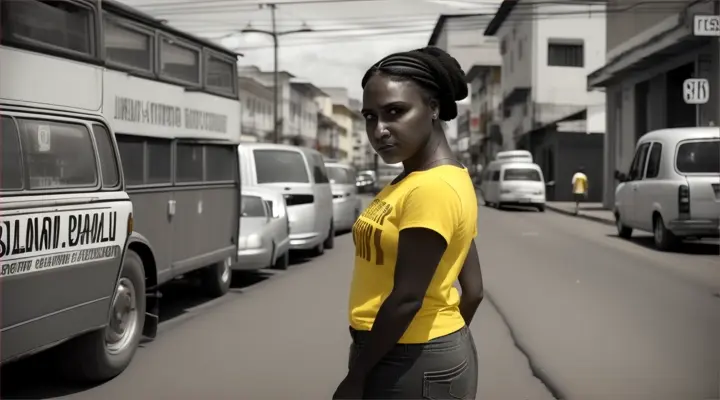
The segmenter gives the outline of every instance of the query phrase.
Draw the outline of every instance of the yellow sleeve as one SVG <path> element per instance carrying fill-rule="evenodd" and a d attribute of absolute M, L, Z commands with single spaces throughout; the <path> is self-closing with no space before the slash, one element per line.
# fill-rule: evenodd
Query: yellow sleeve
<path fill-rule="evenodd" d="M 409 228 L 424 228 L 432 230 L 439 234 L 449 243 L 459 224 L 462 213 L 462 204 L 456 191 L 444 180 L 437 178 L 427 180 L 407 194 L 403 202 L 398 225 L 399 231 Z"/>

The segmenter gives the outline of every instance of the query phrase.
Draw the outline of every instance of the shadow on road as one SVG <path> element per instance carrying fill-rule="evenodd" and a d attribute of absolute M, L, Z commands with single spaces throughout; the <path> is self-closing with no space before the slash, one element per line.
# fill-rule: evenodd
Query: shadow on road
<path fill-rule="evenodd" d="M 92 389 L 95 385 L 74 383 L 63 378 L 57 360 L 57 353 L 52 349 L 43 353 L 38 354 L 0 368 L 0 399 L 48 399 L 66 396 Z M 211 298 L 203 294 L 198 282 L 190 280 L 178 280 L 167 284 L 162 289 L 163 296 L 160 303 L 160 322 L 162 326 L 204 305 L 209 305 L 214 299 L 219 304 L 223 300 Z M 284 272 L 271 270 L 242 272 L 234 274 L 230 293 L 221 299 L 240 294 L 245 290 Z M 292 255 L 290 269 L 297 267 L 310 260 L 300 255 Z M 145 347 L 152 346 L 153 342 L 145 342 L 140 344 L 139 352 Z M 159 336 L 156 340 L 162 340 L 162 331 Z M 199 310 L 203 312 L 208 310 Z"/>
<path fill-rule="evenodd" d="M 694 240 L 692 241 L 682 241 L 672 252 L 681 254 L 694 255 L 720 255 L 720 245 L 717 241 L 699 240 Z M 654 244 L 654 240 L 652 236 L 634 236 L 629 239 L 623 239 L 614 234 L 608 234 L 607 236 L 620 240 L 624 240 L 637 245 L 656 251 L 658 251 Z"/>

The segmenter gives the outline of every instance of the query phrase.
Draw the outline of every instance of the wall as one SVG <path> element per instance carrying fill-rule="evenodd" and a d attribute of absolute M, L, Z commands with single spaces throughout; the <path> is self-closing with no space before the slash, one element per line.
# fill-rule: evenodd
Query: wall
<path fill-rule="evenodd" d="M 286 135 L 301 135 L 305 140 L 307 146 L 313 146 L 317 136 L 317 114 L 319 107 L 314 98 L 308 97 L 305 93 L 294 88 L 290 84 L 290 101 L 288 105 L 289 113 L 286 114 L 284 131 Z"/>
<path fill-rule="evenodd" d="M 605 64 L 606 50 L 606 20 L 605 7 L 601 5 L 541 5 L 535 7 L 541 16 L 534 21 L 534 56 L 535 66 L 533 83 L 533 101 L 543 104 L 568 105 L 576 105 L 580 106 L 600 104 L 604 104 L 604 93 L 597 91 L 587 92 L 587 75 Z M 584 64 L 583 68 L 548 66 L 548 45 L 550 40 L 576 40 L 584 42 Z M 544 14 L 581 13 L 576 15 L 543 17 Z M 557 119 L 556 115 L 543 118 L 546 123 Z"/>
<path fill-rule="evenodd" d="M 616 49 L 631 41 L 632 38 L 645 32 L 669 17 L 675 17 L 691 1 L 665 0 L 650 1 L 642 0 L 608 0 L 607 8 L 613 11 L 608 13 L 607 21 L 606 38 L 608 53 L 614 54 Z"/>
<path fill-rule="evenodd" d="M 340 161 L 346 163 L 351 163 L 353 158 L 353 146 L 354 146 L 352 134 L 353 130 L 353 115 L 347 107 L 341 104 L 333 104 L 333 120 L 342 127 L 342 131 L 340 132 L 337 144 L 341 154 Z"/>

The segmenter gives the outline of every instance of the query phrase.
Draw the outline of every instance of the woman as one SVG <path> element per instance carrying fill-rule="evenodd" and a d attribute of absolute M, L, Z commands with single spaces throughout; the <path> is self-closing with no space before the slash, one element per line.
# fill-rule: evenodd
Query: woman
<path fill-rule="evenodd" d="M 334 399 L 362 398 L 391 399 L 471 399 L 475 397 L 477 384 L 477 358 L 473 339 L 468 327 L 483 296 L 482 276 L 474 240 L 476 235 L 477 201 L 468 171 L 453 156 L 444 133 L 441 121 L 450 121 L 458 115 L 456 101 L 465 98 L 468 92 L 462 69 L 456 60 L 439 48 L 427 48 L 389 55 L 371 67 L 363 78 L 363 110 L 369 142 L 386 163 L 403 163 L 404 171 L 380 192 L 354 225 L 353 230 L 356 252 L 349 311 L 352 339 L 348 373 L 335 392 Z M 458 278 L 462 289 L 462 296 L 452 285 Z"/>

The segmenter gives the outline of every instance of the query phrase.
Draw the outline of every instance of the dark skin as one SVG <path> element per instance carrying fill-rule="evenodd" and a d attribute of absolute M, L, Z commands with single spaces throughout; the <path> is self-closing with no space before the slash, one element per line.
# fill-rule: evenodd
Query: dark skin
<path fill-rule="evenodd" d="M 455 160 L 437 118 L 439 111 L 437 102 L 430 99 L 420 86 L 411 81 L 395 81 L 384 75 L 375 75 L 368 81 L 363 94 L 363 114 L 366 119 L 366 130 L 371 144 L 386 163 L 403 162 L 404 171 L 397 181 L 413 172 L 445 164 L 461 165 Z M 425 295 L 448 244 L 442 236 L 434 231 L 422 228 L 411 228 L 400 231 L 393 289 L 380 308 L 367 342 L 334 394 L 333 399 L 361 399 L 365 382 L 371 371 L 399 341 L 421 307 Z M 465 321 L 469 325 L 483 297 L 483 281 L 477 251 L 473 240 L 459 278 L 462 290 L 460 311 Z"/>

